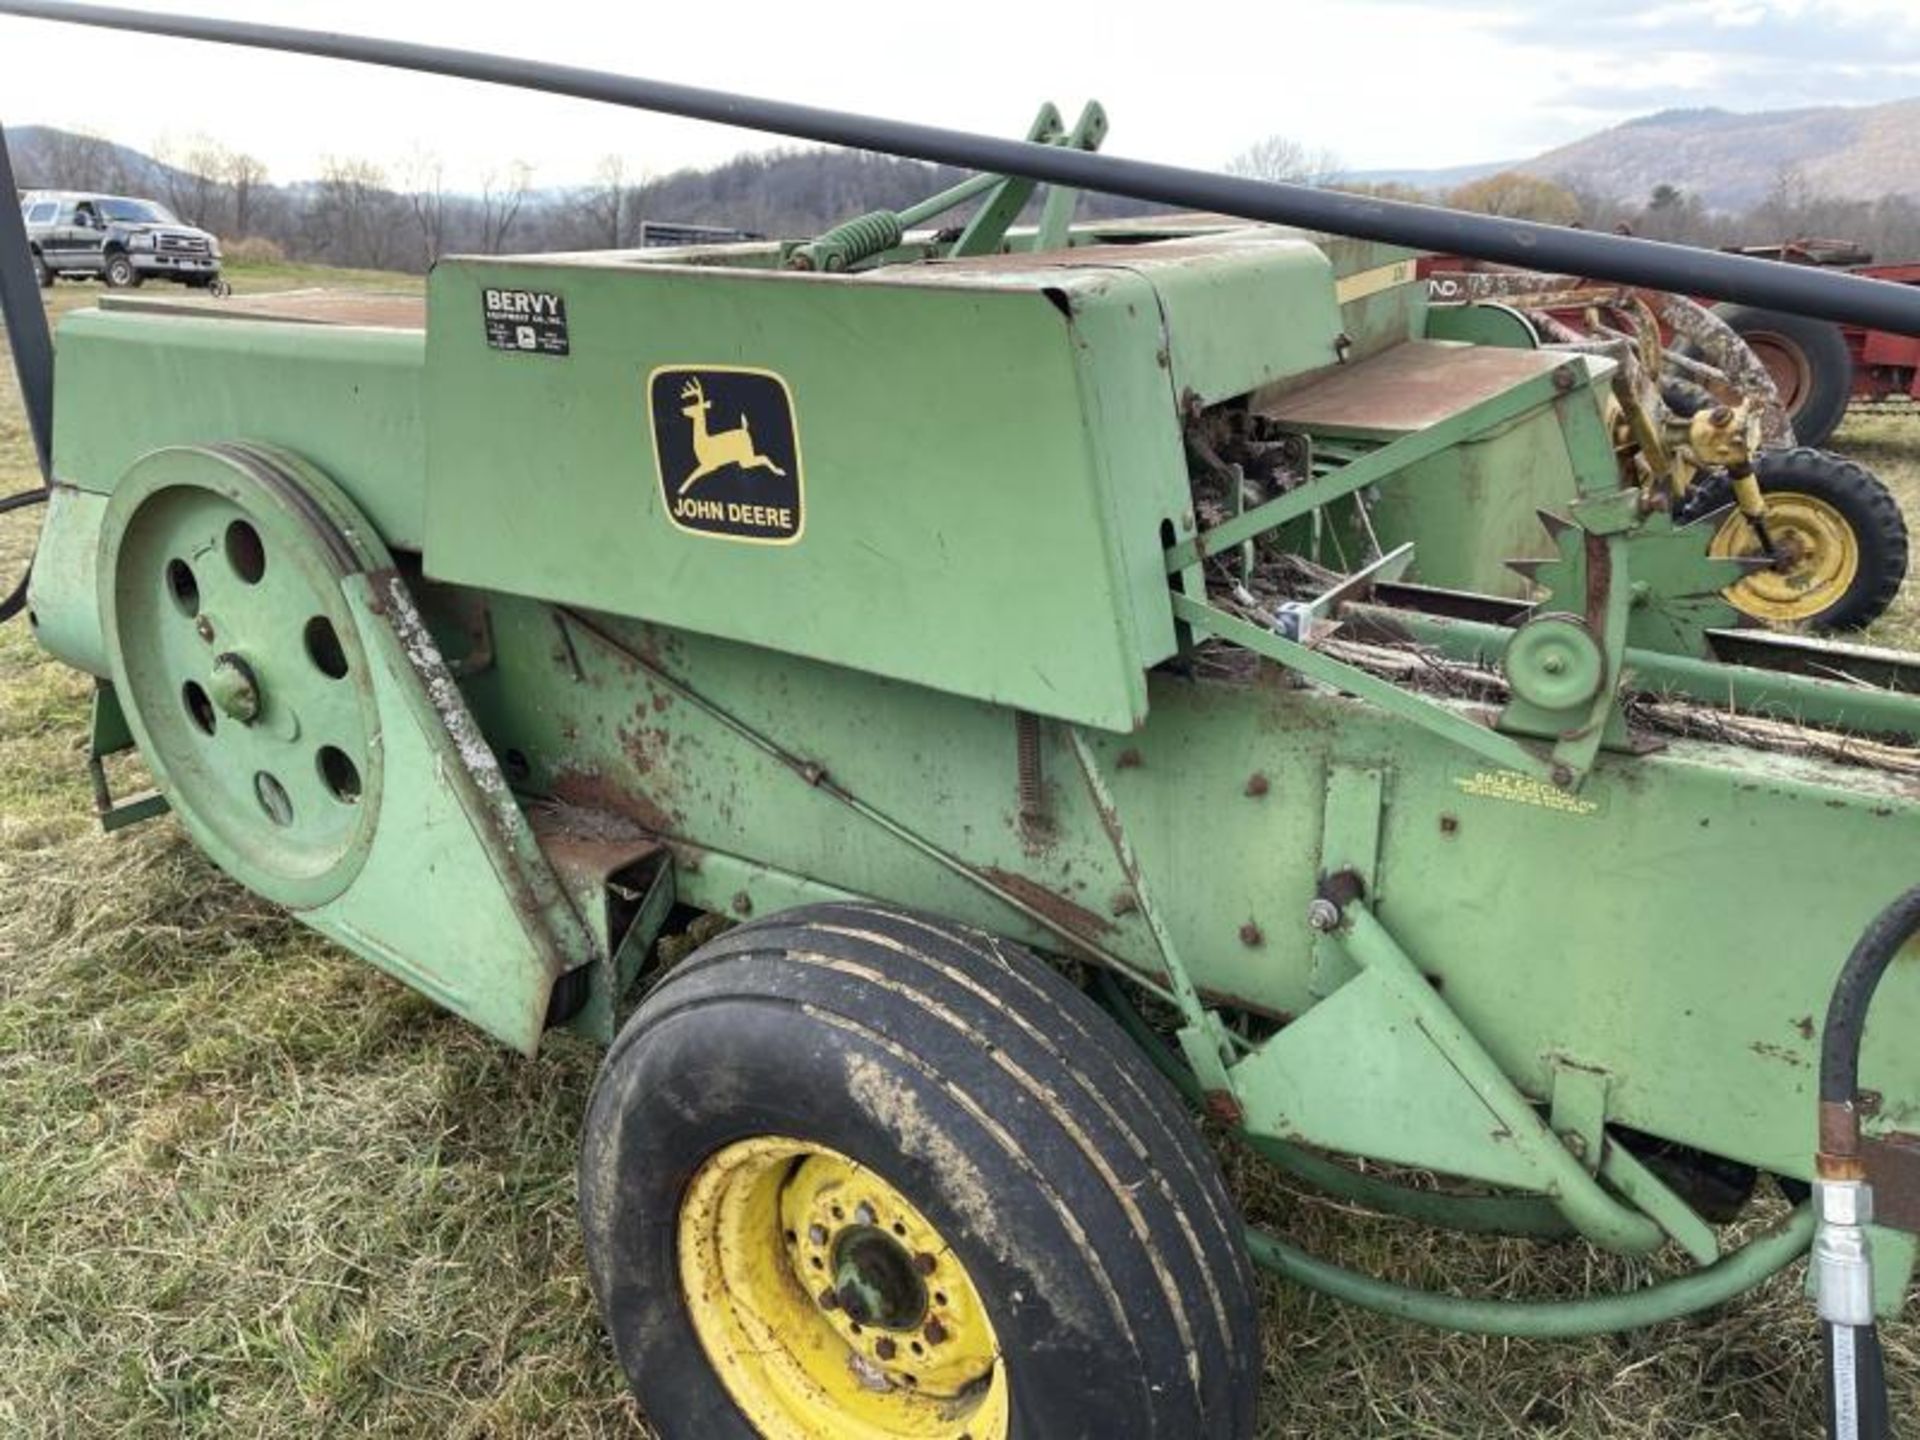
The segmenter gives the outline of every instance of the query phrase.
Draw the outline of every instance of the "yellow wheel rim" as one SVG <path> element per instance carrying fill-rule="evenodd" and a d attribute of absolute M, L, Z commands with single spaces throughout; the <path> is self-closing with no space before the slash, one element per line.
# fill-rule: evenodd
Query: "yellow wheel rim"
<path fill-rule="evenodd" d="M 1827 502 L 1799 492 L 1770 491 L 1765 494 L 1766 526 L 1782 559 L 1775 567 L 1748 574 L 1724 593 L 1732 605 L 1747 614 L 1772 623 L 1806 621 L 1821 615 L 1844 596 L 1859 573 L 1859 540 L 1842 514 Z M 1745 517 L 1736 513 L 1727 517 L 1710 544 L 1709 553 L 1718 559 L 1762 554 L 1758 537 Z"/>
<path fill-rule="evenodd" d="M 826 1147 L 778 1137 L 760 1137 L 735 1143 L 706 1160 L 683 1196 L 678 1228 L 680 1280 L 693 1324 L 709 1361 L 734 1402 L 766 1440 L 1005 1440 L 1009 1430 L 1008 1382 L 992 1323 L 970 1275 L 921 1212 L 875 1172 Z"/>

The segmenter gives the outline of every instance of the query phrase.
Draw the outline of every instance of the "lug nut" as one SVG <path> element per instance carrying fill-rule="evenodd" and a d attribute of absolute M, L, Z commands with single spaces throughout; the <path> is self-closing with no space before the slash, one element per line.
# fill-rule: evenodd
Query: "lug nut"
<path fill-rule="evenodd" d="M 1314 930 L 1325 933 L 1337 929 L 1341 921 L 1341 912 L 1338 906 L 1323 896 L 1310 902 L 1307 911 L 1307 922 Z"/>
<path fill-rule="evenodd" d="M 915 1270 L 922 1276 L 932 1275 L 937 1263 L 936 1258 L 931 1253 L 921 1252 L 914 1256 L 913 1263 Z"/>
<path fill-rule="evenodd" d="M 939 1345 L 947 1339 L 947 1332 L 943 1324 L 937 1319 L 928 1322 L 923 1331 L 924 1337 L 929 1345 Z"/>
<path fill-rule="evenodd" d="M 827 1288 L 821 1292 L 817 1299 L 822 1309 L 830 1311 L 839 1308 L 839 1297 L 833 1289 Z"/>
<path fill-rule="evenodd" d="M 895 1358 L 897 1351 L 896 1343 L 890 1338 L 882 1337 L 875 1343 L 875 1354 L 881 1361 L 890 1361 Z"/>

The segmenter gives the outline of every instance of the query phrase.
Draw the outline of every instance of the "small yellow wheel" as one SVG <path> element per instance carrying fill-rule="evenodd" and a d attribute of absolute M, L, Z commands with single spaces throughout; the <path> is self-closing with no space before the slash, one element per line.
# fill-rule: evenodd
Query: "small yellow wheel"
<path fill-rule="evenodd" d="M 757 919 L 705 945 L 654 988 L 607 1055 L 583 1127 L 579 1196 L 590 1276 L 613 1344 L 646 1419 L 668 1440 L 1246 1440 L 1253 1434 L 1261 1349 L 1243 1229 L 1198 1130 L 1149 1061 L 1086 996 L 1021 949 L 930 919 L 844 903 Z"/>
<path fill-rule="evenodd" d="M 1819 630 L 1858 629 L 1878 618 L 1893 601 L 1905 579 L 1909 546 L 1904 518 L 1886 487 L 1860 465 L 1823 452 L 1803 447 L 1761 454 L 1755 467 L 1765 501 L 1767 530 L 1776 558 L 1771 566 L 1753 571 L 1725 592 L 1727 600 L 1742 612 L 1770 625 L 1800 625 Z M 1765 553 L 1753 525 L 1737 511 L 1724 517 L 1708 545 L 1715 558 L 1752 557 Z M 1715 506 L 1729 498 L 1717 489 L 1704 503 Z"/>
<path fill-rule="evenodd" d="M 1009 1421 L 1008 1388 L 993 1324 L 965 1266 L 922 1213 L 881 1176 L 829 1148 L 782 1137 L 739 1140 L 706 1161 L 689 1186 L 678 1221 L 681 1280 L 696 1332 L 722 1382 L 764 1437 L 799 1440 L 829 1432 L 857 1440 L 1006 1440 Z"/>

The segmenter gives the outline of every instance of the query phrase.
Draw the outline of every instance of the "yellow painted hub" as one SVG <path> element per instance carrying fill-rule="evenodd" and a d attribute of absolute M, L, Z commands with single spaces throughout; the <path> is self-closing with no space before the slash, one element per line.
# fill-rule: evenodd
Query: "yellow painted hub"
<path fill-rule="evenodd" d="M 1768 491 L 1765 496 L 1766 526 L 1782 561 L 1777 567 L 1751 573 L 1725 591 L 1728 601 L 1746 614 L 1772 622 L 1806 621 L 1820 615 L 1843 597 L 1859 573 L 1859 540 L 1841 512 L 1823 500 L 1793 491 Z M 1737 513 L 1728 516 L 1710 543 L 1709 553 L 1718 559 L 1762 554 L 1758 536 L 1745 517 Z"/>
<path fill-rule="evenodd" d="M 974 1282 L 924 1215 L 875 1172 L 824 1146 L 771 1136 L 739 1141 L 708 1158 L 686 1188 L 678 1225 L 680 1279 L 696 1333 L 723 1386 L 766 1440 L 1005 1440 L 1009 1430 L 1008 1381 L 994 1329 Z"/>

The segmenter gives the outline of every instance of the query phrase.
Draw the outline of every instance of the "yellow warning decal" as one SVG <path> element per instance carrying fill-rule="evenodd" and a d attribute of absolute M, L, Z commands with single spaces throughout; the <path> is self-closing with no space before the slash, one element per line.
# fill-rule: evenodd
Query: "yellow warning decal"
<path fill-rule="evenodd" d="M 1415 278 L 1414 261 L 1407 259 L 1353 274 L 1336 281 L 1336 303 L 1343 305 L 1411 281 Z"/>
<path fill-rule="evenodd" d="M 1565 791 L 1547 782 L 1519 772 L 1502 769 L 1492 769 L 1454 776 L 1454 785 L 1463 793 L 1473 797 L 1527 805 L 1566 814 L 1585 816 L 1599 813 L 1605 809 L 1603 800 L 1595 795 Z"/>

